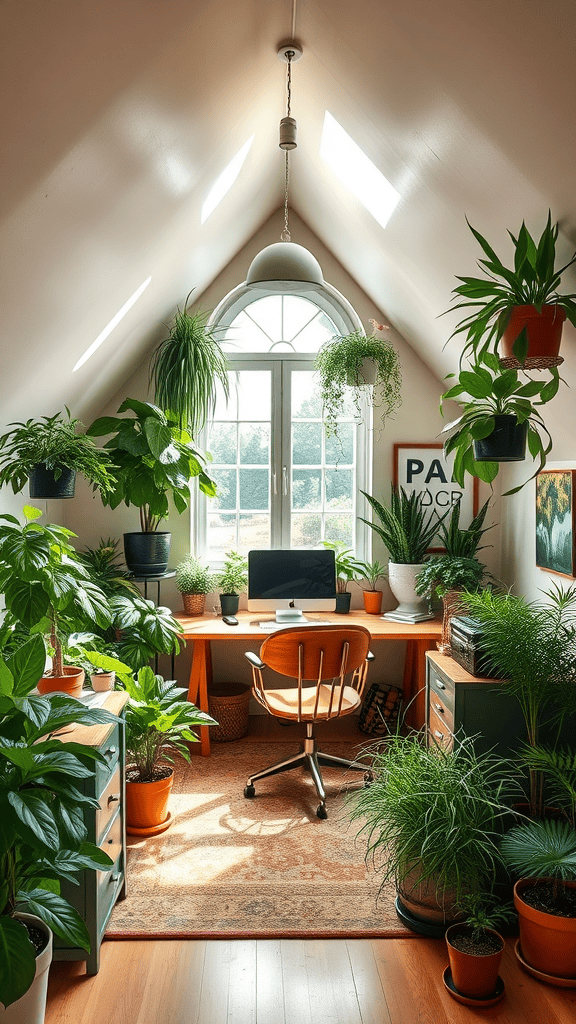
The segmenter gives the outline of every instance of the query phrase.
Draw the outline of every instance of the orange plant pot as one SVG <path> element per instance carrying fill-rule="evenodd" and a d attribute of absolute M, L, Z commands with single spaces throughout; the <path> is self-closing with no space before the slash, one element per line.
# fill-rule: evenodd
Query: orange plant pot
<path fill-rule="evenodd" d="M 130 834 L 143 835 L 153 835 L 167 827 L 170 819 L 168 808 L 168 803 L 173 783 L 174 774 L 172 770 L 169 777 L 153 782 L 126 782 L 126 812 L 127 830 Z"/>
<path fill-rule="evenodd" d="M 504 947 L 504 941 L 498 933 L 491 929 L 485 929 L 488 933 L 497 937 L 501 943 L 501 949 L 495 953 L 483 955 L 476 955 L 462 951 L 452 945 L 451 940 L 463 925 L 456 924 L 449 927 L 446 933 L 446 941 L 452 978 L 455 987 L 459 993 L 473 999 L 484 999 L 492 995 L 496 989 Z"/>
<path fill-rule="evenodd" d="M 526 327 L 528 338 L 528 349 L 527 358 L 553 358 L 558 357 L 561 341 L 563 326 L 566 316 L 565 309 L 556 305 L 543 305 L 540 313 L 534 305 L 522 305 L 513 308 L 509 322 L 502 336 L 500 344 L 500 353 L 503 358 L 514 358 L 513 346 L 523 328 Z"/>
<path fill-rule="evenodd" d="M 523 959 L 531 966 L 543 974 L 564 979 L 576 979 L 576 917 L 561 917 L 549 914 L 528 905 L 522 898 L 522 890 L 529 886 L 551 884 L 551 879 L 536 879 L 525 878 L 517 881 L 514 887 L 514 903 L 518 916 L 520 936 L 520 947 Z M 576 880 L 560 883 L 570 888 L 576 889 Z"/>
<path fill-rule="evenodd" d="M 383 595 L 382 591 L 375 591 L 363 590 L 363 596 L 365 611 L 370 614 L 379 614 L 381 610 Z"/>
<path fill-rule="evenodd" d="M 80 697 L 85 677 L 84 670 L 75 666 L 64 666 L 64 676 L 43 676 L 38 683 L 38 689 L 39 693 L 43 694 L 51 692 L 63 692 L 74 697 Z"/>

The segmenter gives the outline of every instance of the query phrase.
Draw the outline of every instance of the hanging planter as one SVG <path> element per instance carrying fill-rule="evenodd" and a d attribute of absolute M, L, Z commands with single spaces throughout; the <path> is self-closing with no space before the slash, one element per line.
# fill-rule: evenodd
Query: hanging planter
<path fill-rule="evenodd" d="M 545 368 L 561 365 L 563 358 L 559 355 L 563 328 L 566 317 L 566 311 L 558 305 L 542 305 L 541 309 L 533 305 L 520 305 L 512 308 L 508 321 L 500 342 L 501 364 L 507 367 L 518 368 L 523 365 L 526 369 Z M 514 346 L 524 328 L 527 346 L 526 355 L 521 363 L 515 354 Z"/>
<path fill-rule="evenodd" d="M 525 460 L 528 422 L 519 423 L 513 414 L 501 414 L 494 416 L 494 429 L 490 435 L 480 440 L 474 441 L 474 458 L 476 462 L 512 462 Z"/>
<path fill-rule="evenodd" d="M 29 487 L 29 495 L 31 499 L 58 499 L 73 498 L 75 493 L 76 472 L 60 465 L 51 468 L 42 462 L 31 469 L 28 477 Z"/>

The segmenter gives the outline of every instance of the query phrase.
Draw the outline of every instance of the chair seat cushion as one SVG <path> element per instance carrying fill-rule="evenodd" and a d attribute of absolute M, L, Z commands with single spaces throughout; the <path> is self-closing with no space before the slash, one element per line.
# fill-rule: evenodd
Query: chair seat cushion
<path fill-rule="evenodd" d="M 330 685 L 321 684 L 319 688 L 320 693 L 316 715 L 314 709 L 316 697 L 316 686 L 303 686 L 302 691 L 302 720 L 317 720 L 329 718 L 331 689 Z M 266 695 L 269 711 L 279 717 L 298 718 L 298 688 L 287 688 L 285 689 L 272 689 L 266 690 Z M 360 705 L 361 701 L 357 691 L 349 686 L 344 686 L 344 690 L 340 715 L 350 714 Z M 337 714 L 340 695 L 340 687 L 335 687 L 332 704 L 332 716 Z"/>

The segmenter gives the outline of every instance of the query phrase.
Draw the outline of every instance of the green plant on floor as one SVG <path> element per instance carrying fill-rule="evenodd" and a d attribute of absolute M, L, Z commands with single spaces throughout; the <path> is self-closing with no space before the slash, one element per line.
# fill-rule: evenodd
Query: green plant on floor
<path fill-rule="evenodd" d="M 91 776 L 94 770 L 85 764 L 86 760 L 105 763 L 104 757 L 92 747 L 83 747 L 81 760 L 78 745 L 61 738 L 52 738 L 53 734 L 72 724 L 91 725 L 116 720 L 107 711 L 89 708 L 73 698 L 55 693 L 39 697 L 32 692 L 43 672 L 45 653 L 41 637 L 35 634 L 11 656 L 0 661 L 0 812 L 2 823 L 0 834 L 0 1000 L 7 1007 L 29 990 L 35 975 L 35 950 L 26 927 L 14 916 L 20 912 L 34 914 L 60 937 L 74 946 L 89 950 L 90 942 L 86 926 L 79 915 L 59 894 L 58 880 L 63 879 L 74 881 L 76 872 L 85 869 L 108 869 L 113 861 L 99 848 L 88 840 L 82 812 L 85 806 L 98 807 L 97 801 L 83 794 L 78 787 L 78 781 Z"/>
<path fill-rule="evenodd" d="M 391 563 L 417 565 L 423 562 L 427 551 L 438 531 L 440 523 L 448 516 L 449 508 L 441 517 L 434 511 L 426 512 L 420 496 L 415 490 L 409 494 L 402 488 L 392 486 L 389 507 L 385 506 L 372 496 L 361 490 L 377 517 L 378 523 L 360 517 L 383 541 L 388 551 Z"/>
<path fill-rule="evenodd" d="M 325 540 L 320 543 L 326 548 L 334 551 L 335 555 L 336 586 L 338 593 L 346 593 L 347 589 L 348 583 L 354 579 L 357 568 L 357 564 L 353 554 L 352 549 L 348 548 L 343 542 Z"/>
<path fill-rule="evenodd" d="M 572 828 L 576 830 L 576 754 L 573 749 L 567 746 L 558 748 L 537 744 L 536 746 L 522 745 L 520 749 L 520 764 L 538 777 L 543 779 L 546 802 L 561 812 L 571 824 Z"/>
<path fill-rule="evenodd" d="M 248 562 L 245 556 L 236 551 L 231 551 L 227 553 L 222 570 L 216 574 L 216 582 L 221 594 L 226 595 L 238 596 L 247 589 L 248 583 Z"/>
<path fill-rule="evenodd" d="M 90 436 L 114 435 L 104 445 L 110 456 L 116 482 L 112 491 L 101 494 L 103 504 L 115 509 L 122 503 L 139 508 L 141 532 L 154 532 L 169 513 L 169 496 L 180 514 L 189 506 L 191 479 L 196 478 L 201 491 L 211 498 L 216 495 L 216 486 L 205 471 L 206 456 L 195 447 L 190 432 L 180 428 L 177 416 L 154 405 L 127 398 L 118 409 L 118 413 L 129 412 L 131 416 L 123 417 L 103 416 L 94 421 L 86 433 Z"/>
<path fill-rule="evenodd" d="M 154 385 L 155 402 L 160 408 L 172 411 L 179 427 L 196 438 L 215 410 L 218 385 L 222 388 L 226 401 L 229 395 L 228 364 L 218 340 L 219 328 L 208 326 L 208 316 L 200 311 L 188 312 L 191 291 L 186 299 L 183 310 L 177 309 L 168 337 L 156 348 L 151 362 L 149 383 Z"/>
<path fill-rule="evenodd" d="M 26 484 L 30 473 L 37 465 L 44 465 L 54 472 L 54 477 L 57 481 L 65 468 L 79 473 L 104 494 L 110 492 L 114 484 L 109 455 L 97 447 L 88 435 L 76 433 L 82 425 L 79 420 L 71 418 L 70 411 L 66 407 L 66 419 L 61 412 L 49 417 L 8 424 L 13 428 L 0 437 L 0 486 L 10 484 L 15 494 L 21 492 Z"/>
<path fill-rule="evenodd" d="M 216 575 L 204 564 L 192 554 L 188 554 L 176 567 L 176 585 L 180 593 L 205 595 L 210 593 L 216 588 Z"/>
<path fill-rule="evenodd" d="M 487 930 L 497 930 L 505 924 L 512 924 L 516 918 L 512 904 L 503 904 L 494 898 L 493 893 L 477 892 L 471 893 L 464 893 L 456 906 L 462 922 L 470 934 L 471 942 L 475 945 L 483 944 Z"/>
<path fill-rule="evenodd" d="M 324 414 L 326 432 L 328 436 L 337 434 L 339 417 L 343 415 L 347 398 L 351 395 L 359 420 L 366 413 L 362 406 L 363 401 L 380 409 L 382 421 L 393 414 L 401 404 L 402 379 L 398 354 L 391 343 L 381 338 L 366 335 L 361 331 L 354 331 L 347 335 L 338 335 L 325 342 L 320 349 L 315 362 Z M 363 365 L 365 358 L 373 362 L 376 375 L 375 384 L 366 383 L 366 372 Z"/>
<path fill-rule="evenodd" d="M 553 879 L 553 901 L 561 901 L 563 893 L 562 882 L 576 880 L 576 830 L 569 822 L 550 819 L 541 819 L 527 822 L 512 829 L 502 837 L 501 849 L 505 862 L 522 877 Z M 576 916 L 573 903 L 572 912 L 569 916 Z"/>
<path fill-rule="evenodd" d="M 550 211 L 546 225 L 538 242 L 534 240 L 523 222 L 516 237 L 509 232 L 514 248 L 513 267 L 506 267 L 482 235 L 467 223 L 486 257 L 478 261 L 483 277 L 456 277 L 460 283 L 453 291 L 455 301 L 447 312 L 466 309 L 465 317 L 458 323 L 450 338 L 464 333 L 466 339 L 461 358 L 471 355 L 475 360 L 488 351 L 496 352 L 498 343 L 508 324 L 513 307 L 533 304 L 539 311 L 543 304 L 555 304 L 565 310 L 567 318 L 576 326 L 576 294 L 561 295 L 558 291 L 563 273 L 576 262 L 576 253 L 560 269 L 556 269 L 556 244 L 558 237 L 558 224 L 552 224 Z M 526 338 L 519 337 L 513 351 L 520 362 L 524 363 Z"/>
<path fill-rule="evenodd" d="M 159 767 L 174 764 L 173 755 L 178 754 L 189 762 L 190 758 L 187 743 L 198 741 L 198 737 L 192 730 L 196 726 L 218 724 L 213 718 L 186 700 L 186 689 L 177 686 L 174 681 L 166 681 L 147 666 L 140 669 L 137 676 L 126 683 L 126 689 L 130 698 L 126 708 L 127 777 L 132 781 L 144 782 L 153 781 Z"/>

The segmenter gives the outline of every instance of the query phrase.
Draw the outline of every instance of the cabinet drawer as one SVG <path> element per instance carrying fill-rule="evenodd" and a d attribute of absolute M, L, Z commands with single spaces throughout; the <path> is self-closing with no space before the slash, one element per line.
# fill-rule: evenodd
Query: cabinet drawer
<path fill-rule="evenodd" d="M 454 716 L 452 708 L 448 704 L 444 693 L 441 695 L 431 689 L 429 697 L 429 711 L 441 719 L 445 721 L 450 731 L 453 731 L 454 723 Z"/>
<path fill-rule="evenodd" d="M 429 735 L 431 741 L 447 750 L 451 750 L 453 746 L 454 737 L 450 727 L 452 722 L 440 717 L 431 707 L 429 710 Z"/>
<path fill-rule="evenodd" d="M 120 724 L 116 724 L 111 731 L 109 737 L 102 747 L 101 752 L 105 759 L 105 763 L 97 763 L 95 769 L 95 783 L 96 789 L 95 793 L 97 800 L 108 785 L 109 780 L 118 762 L 120 751 Z"/>
<path fill-rule="evenodd" d="M 438 697 L 444 708 L 452 714 L 454 713 L 454 686 L 452 682 L 446 679 L 438 673 L 432 665 L 429 665 L 429 672 L 430 702 L 434 697 Z"/>
<path fill-rule="evenodd" d="M 114 863 L 108 871 L 101 871 L 97 873 L 97 921 L 102 925 L 107 919 L 108 914 L 115 900 L 122 877 L 123 870 L 122 821 L 119 813 L 113 822 L 105 839 L 100 845 L 101 849 L 110 856 Z"/>
<path fill-rule="evenodd" d="M 99 844 L 104 836 L 110 822 L 120 805 L 122 790 L 122 780 L 120 767 L 118 763 L 114 772 L 102 794 L 98 799 L 101 808 L 95 812 L 95 828 L 96 844 Z"/>

